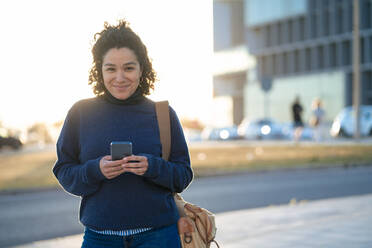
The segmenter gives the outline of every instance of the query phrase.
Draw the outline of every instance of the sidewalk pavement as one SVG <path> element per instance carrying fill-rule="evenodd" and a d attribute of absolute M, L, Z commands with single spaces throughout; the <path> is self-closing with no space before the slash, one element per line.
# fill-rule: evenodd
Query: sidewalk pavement
<path fill-rule="evenodd" d="M 240 248 L 257 247 L 261 248 L 308 247 L 323 247 L 362 248 L 372 247 L 372 194 L 367 195 L 328 199 L 308 202 L 297 202 L 293 199 L 288 205 L 274 206 L 254 209 L 242 210 L 217 214 L 216 221 L 218 227 L 216 240 L 219 242 L 221 248 Z M 82 234 L 38 242 L 20 246 L 16 248 L 74 248 L 80 247 L 82 240 Z"/>

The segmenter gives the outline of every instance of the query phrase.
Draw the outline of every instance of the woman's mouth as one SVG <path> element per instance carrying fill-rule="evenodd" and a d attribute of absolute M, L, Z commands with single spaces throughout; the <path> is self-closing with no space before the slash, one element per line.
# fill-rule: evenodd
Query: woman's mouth
<path fill-rule="evenodd" d="M 129 85 L 113 85 L 114 88 L 121 90 L 127 89 L 131 86 Z"/>

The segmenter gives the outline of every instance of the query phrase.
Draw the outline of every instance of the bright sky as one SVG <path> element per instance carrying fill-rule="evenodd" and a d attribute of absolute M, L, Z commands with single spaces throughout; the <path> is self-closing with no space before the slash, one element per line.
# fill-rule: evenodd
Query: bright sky
<path fill-rule="evenodd" d="M 208 114 L 212 103 L 212 89 L 211 62 L 213 51 L 212 0 L 124 0 L 86 1 L 66 0 L 62 1 L 34 0 L 0 1 L 0 29 L 1 35 L 0 44 L 0 71 L 1 75 L 0 84 L 1 93 L 0 102 L 0 120 L 6 127 L 25 127 L 37 121 L 51 122 L 62 120 L 73 103 L 80 99 L 94 96 L 87 82 L 88 74 L 91 63 L 91 44 L 95 33 L 102 30 L 104 21 L 115 24 L 118 19 L 124 18 L 131 23 L 132 29 L 137 32 L 147 47 L 155 69 L 160 79 L 151 98 L 155 100 L 168 99 L 180 117 L 198 118 L 207 123 L 213 118 Z"/>

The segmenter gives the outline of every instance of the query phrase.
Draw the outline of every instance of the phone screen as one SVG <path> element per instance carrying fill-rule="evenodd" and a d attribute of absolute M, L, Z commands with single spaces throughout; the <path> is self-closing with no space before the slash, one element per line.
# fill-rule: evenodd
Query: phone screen
<path fill-rule="evenodd" d="M 132 154 L 132 143 L 127 141 L 114 141 L 110 143 L 111 148 L 111 152 L 112 160 L 119 160 L 127 156 L 133 155 Z"/>

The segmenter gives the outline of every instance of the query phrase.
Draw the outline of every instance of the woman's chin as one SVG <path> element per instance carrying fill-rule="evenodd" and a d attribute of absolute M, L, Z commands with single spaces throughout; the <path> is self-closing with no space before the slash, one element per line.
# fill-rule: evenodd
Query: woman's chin
<path fill-rule="evenodd" d="M 112 92 L 111 94 L 117 99 L 121 100 L 125 100 L 131 95 L 130 92 L 126 91 L 125 92 L 123 91 L 120 92 L 120 91 L 116 92 Z"/>
<path fill-rule="evenodd" d="M 129 95 L 128 97 L 128 94 L 124 95 L 112 95 L 119 100 L 124 100 L 128 99 Z"/>

